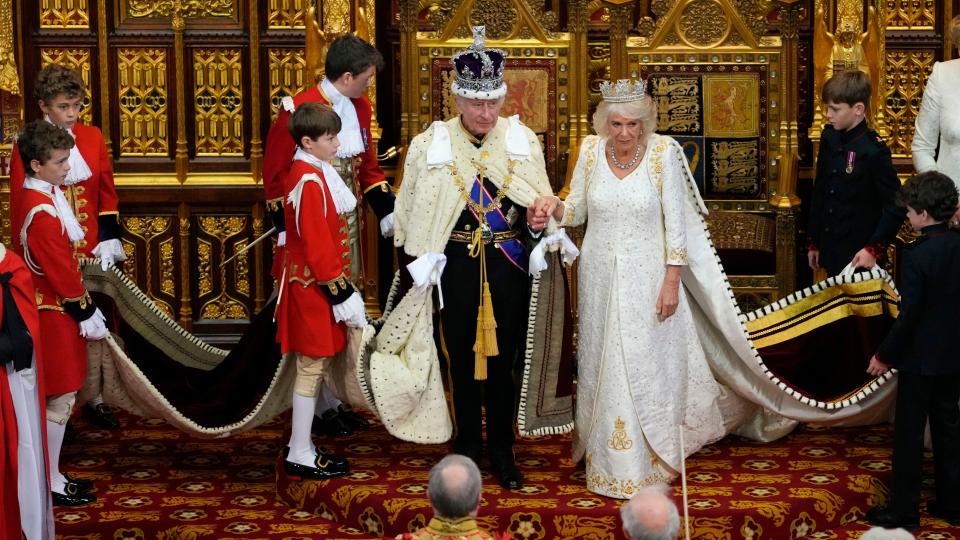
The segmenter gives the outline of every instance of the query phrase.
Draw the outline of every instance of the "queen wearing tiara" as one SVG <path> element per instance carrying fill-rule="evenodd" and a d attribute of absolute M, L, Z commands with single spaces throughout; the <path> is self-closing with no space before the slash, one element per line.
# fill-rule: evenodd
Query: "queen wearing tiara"
<path fill-rule="evenodd" d="M 597 135 L 587 137 L 581 147 L 566 200 L 549 197 L 539 199 L 527 217 L 532 229 L 538 229 L 551 215 L 563 226 L 587 225 L 580 258 L 578 290 L 579 327 L 576 423 L 573 452 L 575 461 L 585 457 L 587 489 L 609 497 L 628 498 L 643 486 L 668 483 L 678 475 L 684 457 L 725 434 L 718 401 L 721 391 L 710 370 L 698 337 L 690 302 L 680 284 L 681 269 L 687 264 L 685 212 L 697 212 L 690 202 L 700 200 L 690 193 L 689 171 L 680 145 L 670 137 L 656 134 L 657 105 L 645 91 L 645 82 L 624 80 L 601 85 L 603 97 L 592 120 Z M 678 426 L 682 426 L 685 448 L 682 454 Z"/>

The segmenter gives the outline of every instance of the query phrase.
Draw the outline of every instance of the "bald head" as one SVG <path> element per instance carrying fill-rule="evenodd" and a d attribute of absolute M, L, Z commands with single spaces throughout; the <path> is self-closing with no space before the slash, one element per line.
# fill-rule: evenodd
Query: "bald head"
<path fill-rule="evenodd" d="M 479 506 L 482 483 L 479 470 L 476 465 L 471 459 L 461 455 L 452 454 L 445 457 L 432 468 L 429 474 L 428 494 L 435 513 L 446 518 L 460 518 L 475 515 Z"/>
<path fill-rule="evenodd" d="M 664 494 L 663 490 L 656 488 L 645 488 L 637 493 L 621 507 L 621 516 L 625 535 L 632 540 L 674 540 L 679 533 L 680 524 L 678 510 L 672 500 Z"/>

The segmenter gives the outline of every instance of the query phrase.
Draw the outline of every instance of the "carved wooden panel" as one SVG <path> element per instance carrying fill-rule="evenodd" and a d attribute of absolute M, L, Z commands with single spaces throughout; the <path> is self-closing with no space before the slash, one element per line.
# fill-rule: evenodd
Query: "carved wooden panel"
<path fill-rule="evenodd" d="M 931 73 L 935 57 L 933 52 L 928 50 L 899 50 L 886 48 L 887 67 L 886 74 L 886 97 L 883 101 L 883 107 L 890 133 L 886 143 L 895 157 L 909 157 L 911 153 L 911 145 L 915 128 L 915 120 L 919 110 L 922 95 L 927 79 Z"/>
<path fill-rule="evenodd" d="M 269 29 L 301 29 L 305 27 L 304 18 L 307 0 L 268 0 L 266 3 L 267 17 L 267 24 Z"/>
<path fill-rule="evenodd" d="M 177 237 L 176 232 L 177 214 L 168 210 L 166 214 L 160 211 L 147 215 L 134 212 L 120 214 L 124 232 L 122 244 L 128 259 L 123 264 L 124 272 L 156 303 L 158 307 L 172 317 L 176 317 L 175 308 L 178 302 L 178 290 L 176 277 L 179 272 L 175 260 Z"/>
<path fill-rule="evenodd" d="M 252 275 L 249 254 L 245 253 L 235 258 L 230 264 L 221 267 L 218 263 L 245 249 L 253 235 L 250 215 L 233 214 L 201 214 L 194 217 L 196 249 L 196 266 L 194 298 L 194 311 L 200 319 L 246 319 L 250 317 L 250 305 L 252 301 L 250 285 L 254 280 Z"/>
<path fill-rule="evenodd" d="M 169 154 L 170 141 L 168 108 L 167 51 L 161 48 L 143 48 L 123 47 L 116 50 L 118 71 L 117 84 L 119 122 L 120 126 L 119 143 L 121 156 L 165 156 Z"/>
<path fill-rule="evenodd" d="M 197 156 L 242 156 L 244 148 L 243 86 L 242 55 L 240 48 L 198 48 L 193 51 L 194 95 L 193 111 L 194 115 L 195 151 Z"/>
<path fill-rule="evenodd" d="M 304 50 L 300 48 L 270 48 L 268 52 L 269 80 L 269 98 L 271 118 L 275 118 L 279 109 L 283 97 L 295 95 L 309 86 L 311 82 L 304 72 L 306 65 Z"/>
<path fill-rule="evenodd" d="M 937 0 L 886 0 L 886 26 L 888 30 L 934 30 L 937 19 Z"/>
<path fill-rule="evenodd" d="M 39 7 L 40 28 L 63 29 L 81 29 L 88 28 L 90 23 L 89 5 L 88 0 L 39 0 Z"/>

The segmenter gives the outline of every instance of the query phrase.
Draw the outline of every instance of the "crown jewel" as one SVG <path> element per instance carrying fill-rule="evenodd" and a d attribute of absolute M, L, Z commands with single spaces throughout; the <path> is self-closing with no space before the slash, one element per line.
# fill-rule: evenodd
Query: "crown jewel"
<path fill-rule="evenodd" d="M 503 74 L 506 54 L 503 50 L 485 47 L 485 26 L 473 26 L 474 41 L 469 47 L 454 54 L 451 60 L 453 65 L 456 76 L 452 86 L 453 93 L 460 96 L 475 99 L 492 99 L 500 97 L 506 93 L 506 86 L 503 79 Z"/>
<path fill-rule="evenodd" d="M 600 84 L 600 90 L 604 101 L 612 103 L 621 103 L 634 101 L 642 99 L 646 96 L 646 81 L 640 79 L 633 81 L 626 79 L 621 79 L 613 83 L 605 81 Z"/>

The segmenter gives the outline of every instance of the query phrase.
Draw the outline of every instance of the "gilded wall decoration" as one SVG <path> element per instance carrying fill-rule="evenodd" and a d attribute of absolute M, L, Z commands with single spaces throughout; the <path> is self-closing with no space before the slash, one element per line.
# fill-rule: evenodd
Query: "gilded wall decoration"
<path fill-rule="evenodd" d="M 41 66 L 56 64 L 74 69 L 80 73 L 85 85 L 82 107 L 79 117 L 81 123 L 88 125 L 94 125 L 91 103 L 92 90 L 91 69 L 91 50 L 86 48 L 40 48 L 40 54 Z"/>
<path fill-rule="evenodd" d="M 237 287 L 228 287 L 227 274 L 234 276 L 233 285 L 249 281 L 249 266 L 245 254 L 238 257 L 242 261 L 217 269 L 213 264 L 216 257 L 224 259 L 234 254 L 245 245 L 246 238 L 234 238 L 247 233 L 249 217 L 245 216 L 198 216 L 199 232 L 207 238 L 198 237 L 198 269 L 200 277 L 198 284 L 199 299 L 203 304 L 200 310 L 200 319 L 249 319 L 249 309 L 243 301 L 230 294 L 231 290 L 242 293 Z M 217 294 L 213 299 L 203 298 L 212 294 Z M 249 284 L 245 296 L 249 297 Z"/>
<path fill-rule="evenodd" d="M 173 218 L 169 216 L 150 216 L 122 215 L 121 220 L 124 230 L 124 250 L 128 255 L 128 260 L 124 262 L 124 271 L 155 303 L 159 308 L 172 317 L 174 312 L 169 301 L 175 300 L 175 290 L 163 284 L 173 279 L 174 270 L 172 262 L 172 253 L 168 256 L 164 253 L 163 244 L 173 242 L 173 238 L 170 234 Z M 159 261 L 157 265 L 158 283 L 154 284 L 154 256 L 159 253 Z"/>
<path fill-rule="evenodd" d="M 732 0 L 736 10 L 753 34 L 755 38 L 759 40 L 762 36 L 766 35 L 768 27 L 768 14 L 770 13 L 773 1 L 769 0 Z"/>
<path fill-rule="evenodd" d="M 773 140 L 768 144 L 768 137 L 775 134 L 775 130 L 767 131 L 767 125 L 777 125 L 768 116 L 767 102 L 778 98 L 778 86 L 767 76 L 779 66 L 778 58 L 766 54 L 722 53 L 659 53 L 631 52 L 628 63 L 648 82 L 648 90 L 658 106 L 658 132 L 672 136 L 682 145 L 697 184 L 705 198 L 726 199 L 762 198 L 766 196 L 767 154 L 778 149 Z"/>
<path fill-rule="evenodd" d="M 307 0 L 268 0 L 266 8 L 267 10 L 267 27 L 270 29 L 301 29 L 305 28 L 305 20 L 306 4 Z"/>
<path fill-rule="evenodd" d="M 600 83 L 610 79 L 609 72 L 610 74 L 609 62 L 611 53 L 609 43 L 605 42 L 599 43 L 589 42 L 587 48 L 588 60 L 587 73 L 589 92 L 588 98 L 590 110 L 590 116 L 602 98 L 599 88 Z"/>
<path fill-rule="evenodd" d="M 123 13 L 129 18 L 145 18 L 175 16 L 186 18 L 217 17 L 236 17 L 236 9 L 235 0 L 123 0 Z"/>
<path fill-rule="evenodd" d="M 312 81 L 308 82 L 304 72 L 306 65 L 304 50 L 300 48 L 271 48 L 268 52 L 269 78 L 269 99 L 271 110 L 271 118 L 275 118 L 279 110 L 282 98 L 286 96 L 294 96 L 309 86 Z"/>
<path fill-rule="evenodd" d="M 721 6 L 713 0 L 692 0 L 684 9 L 679 20 L 678 27 L 684 40 L 697 47 L 707 48 L 721 43 L 729 31 L 731 23 Z M 710 21 L 709 25 L 704 23 Z"/>
<path fill-rule="evenodd" d="M 501 115 L 507 117 L 517 114 L 530 129 L 538 133 L 545 133 L 549 128 L 549 103 L 551 99 L 549 73 L 542 69 L 511 69 L 505 71 L 504 78 L 509 90 L 504 103 Z"/>
<path fill-rule="evenodd" d="M 160 283 L 160 288 L 163 293 L 172 296 L 176 295 L 174 276 L 175 278 L 174 253 L 174 243 L 173 238 L 168 238 L 163 240 L 159 243 L 160 257 L 160 268 L 161 272 Z M 171 317 L 174 315 L 170 312 Z"/>
<path fill-rule="evenodd" d="M 240 49 L 217 49 L 199 48 L 193 50 L 194 83 L 195 143 L 197 156 L 242 156 L 244 148 L 244 136 L 242 90 L 242 54 Z"/>
<path fill-rule="evenodd" d="M 919 110 L 922 94 L 935 60 L 933 50 L 900 50 L 886 49 L 886 62 L 887 62 L 885 91 L 887 99 L 882 100 L 886 122 L 891 134 L 885 139 L 894 157 L 909 157 L 911 153 L 911 145 L 915 128 L 915 120 Z"/>
<path fill-rule="evenodd" d="M 759 94 L 758 79 L 755 74 L 731 74 L 723 76 L 706 76 L 704 83 L 704 113 L 705 137 L 757 137 L 759 133 Z"/>
<path fill-rule="evenodd" d="M 17 49 L 17 35 L 14 31 L 14 0 L 0 0 L 0 91 L 15 94 L 21 94 Z"/>
<path fill-rule="evenodd" d="M 213 272 L 212 267 L 213 247 L 211 242 L 203 239 L 198 239 L 197 253 L 198 255 L 198 263 L 197 268 L 199 276 L 198 285 L 198 292 L 200 296 L 210 294 L 213 290 Z"/>
<path fill-rule="evenodd" d="M 40 27 L 55 29 L 88 29 L 90 21 L 88 0 L 40 0 L 39 5 Z"/>
<path fill-rule="evenodd" d="M 708 146 L 708 154 L 707 159 L 709 171 L 707 176 L 710 183 L 709 191 L 719 195 L 756 195 L 757 189 L 757 179 L 760 173 L 759 158 L 760 154 L 758 140 L 711 140 Z"/>
<path fill-rule="evenodd" d="M 937 16 L 937 4 L 935 0 L 886 0 L 886 29 L 891 30 L 934 30 Z"/>
<path fill-rule="evenodd" d="M 124 48 L 117 49 L 120 141 L 120 156 L 167 156 L 169 151 L 168 108 L 167 53 L 165 49 L 155 48 Z"/>
<path fill-rule="evenodd" d="M 668 75 L 659 75 L 648 79 L 648 90 L 653 97 L 657 105 L 658 117 L 658 131 L 673 134 L 699 134 L 702 130 L 702 121 L 703 113 L 701 104 L 702 98 L 699 77 L 691 77 Z"/>
<path fill-rule="evenodd" d="M 489 40 L 504 39 L 510 35 L 518 18 L 517 11 L 509 0 L 477 0 L 470 15 L 471 25 L 486 25 L 486 35 Z"/>
<path fill-rule="evenodd" d="M 235 280 L 236 291 L 249 297 L 250 289 L 250 280 L 242 278 L 249 275 L 249 260 L 248 256 L 249 252 L 244 252 L 235 258 L 233 262 L 235 269 L 235 275 L 241 278 Z M 246 247 L 248 243 L 247 239 L 243 238 L 235 241 L 231 251 L 235 253 L 242 252 Z"/>
<path fill-rule="evenodd" d="M 350 32 L 351 10 L 351 0 L 323 0 L 317 4 L 322 4 L 322 10 L 323 24 L 322 28 L 325 33 L 335 35 L 344 34 Z"/>

